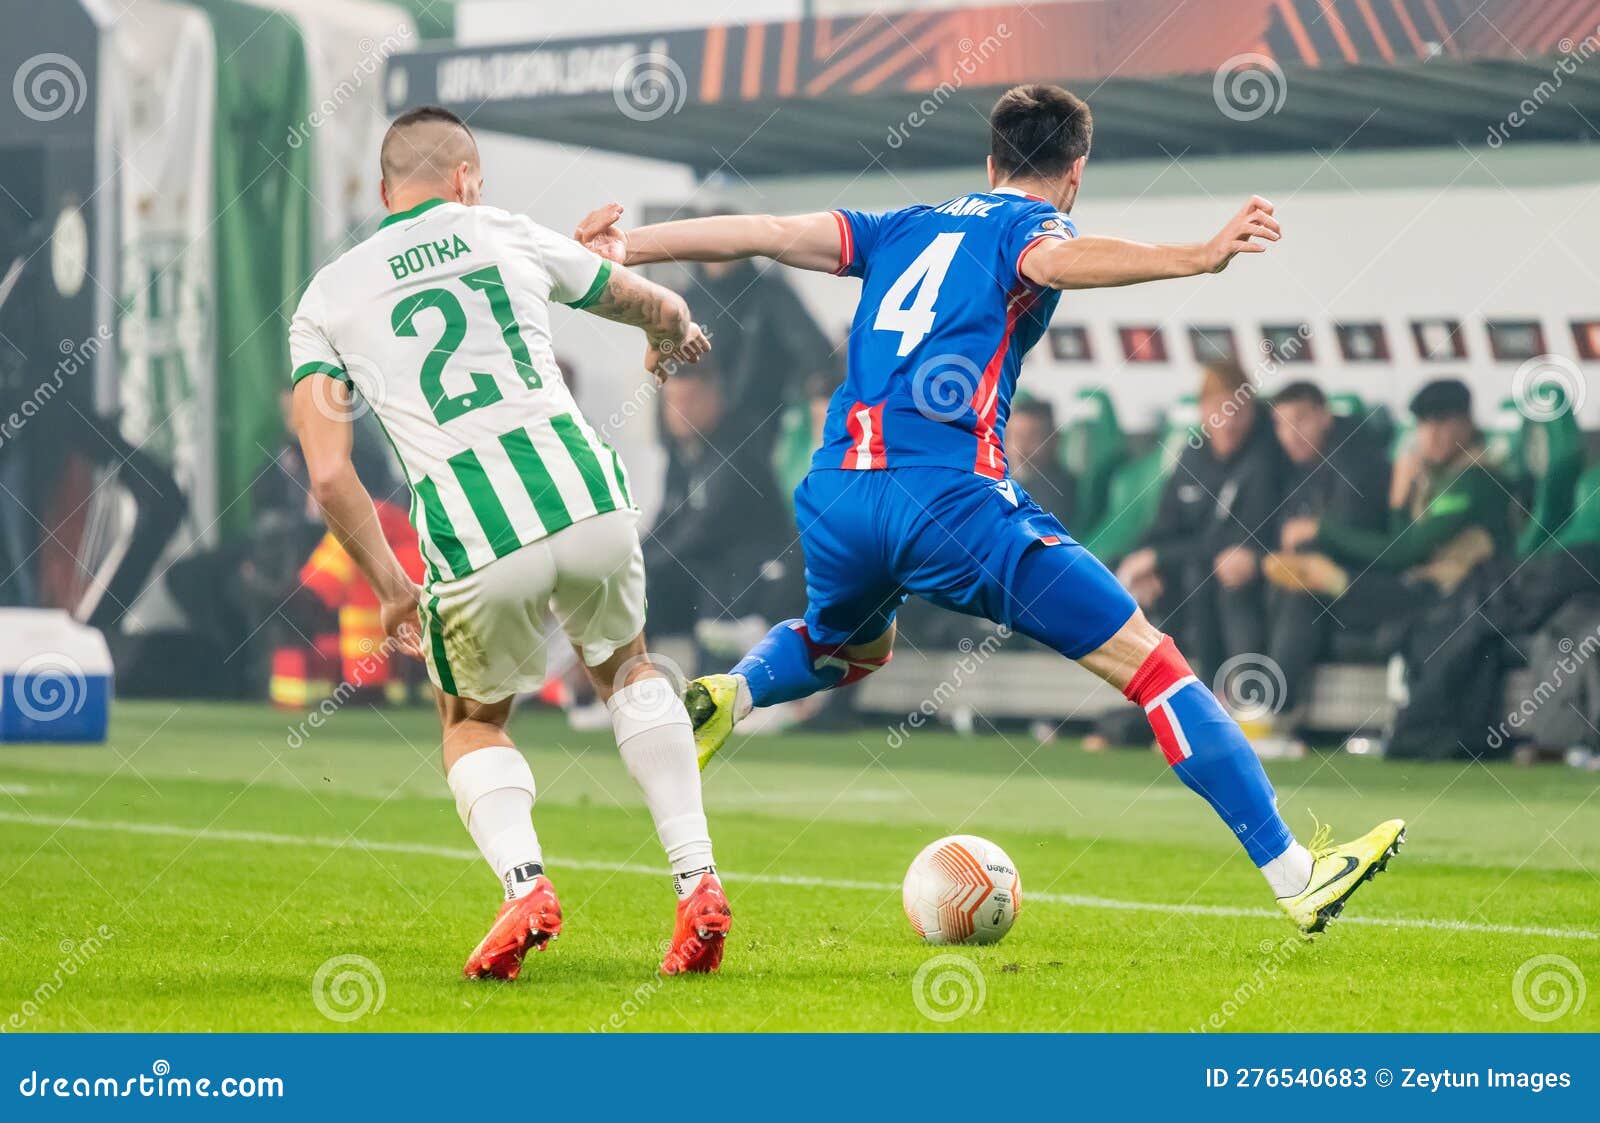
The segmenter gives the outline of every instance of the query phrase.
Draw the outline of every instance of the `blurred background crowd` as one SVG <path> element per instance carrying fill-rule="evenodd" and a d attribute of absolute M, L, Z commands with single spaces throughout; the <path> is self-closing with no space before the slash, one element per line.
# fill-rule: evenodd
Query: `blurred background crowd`
<path fill-rule="evenodd" d="M 1113 568 L 1159 626 L 1177 637 L 1199 673 L 1219 682 L 1264 755 L 1304 756 L 1309 744 L 1399 756 L 1510 756 L 1587 764 L 1600 744 L 1600 664 L 1588 665 L 1600 626 L 1600 465 L 1587 466 L 1586 440 L 1569 410 L 1531 419 L 1509 402 L 1496 429 L 1478 425 L 1469 386 L 1448 375 L 1423 382 L 1400 413 L 1310 380 L 1288 380 L 1269 396 L 1238 362 L 1218 360 L 1200 366 L 1193 394 L 1179 398 L 1155 432 L 1125 433 L 1104 388 L 1080 387 L 1067 414 L 1023 388 L 1007 425 L 1004 443 L 1013 478 Z M 804 612 L 804 575 L 789 494 L 809 466 L 845 354 L 775 269 L 742 264 L 706 267 L 687 288 L 701 299 L 717 349 L 710 361 L 679 371 L 645 398 L 659 441 L 664 482 L 645 537 L 652 641 L 687 671 L 727 664 L 777 620 Z M 381 704 L 423 700 L 426 682 L 419 666 L 385 658 L 375 599 L 310 502 L 298 447 L 286 428 L 269 469 L 255 482 L 255 531 L 219 550 L 197 552 L 173 564 L 165 578 L 202 650 L 225 653 L 231 672 L 208 689 L 302 709 L 333 693 Z M 902 641 L 920 655 L 929 692 L 992 626 L 914 601 L 901 610 Z M 1124 708 L 1071 707 L 1046 690 L 1029 725 L 1042 737 L 1076 732 L 1092 750 L 1146 743 L 1142 716 Z M 359 425 L 358 460 L 399 556 L 422 578 L 407 494 L 374 423 Z M 782 716 L 788 722 L 877 724 L 884 708 L 848 692 Z M 569 660 L 560 658 L 539 704 L 565 707 L 577 723 L 603 722 Z M 993 673 L 1064 675 L 1055 658 L 1019 636 L 1007 636 Z M 1509 675 L 1536 681 L 1540 704 L 1512 731 L 1501 718 Z M 1378 703 L 1342 723 L 1341 690 Z M 1381 694 L 1351 686 L 1350 672 L 1384 679 Z M 957 707 L 937 719 L 970 728 Z M 1311 720 L 1319 691 L 1331 718 Z M 582 387 L 572 363 L 562 363 L 570 384 Z"/>
<path fill-rule="evenodd" d="M 1029 359 L 1004 438 L 1012 476 L 1115 572 L 1240 717 L 1263 755 L 1333 748 L 1398 757 L 1511 756 L 1594 767 L 1600 751 L 1600 471 L 1586 377 L 1600 365 L 1600 228 L 1593 223 L 1600 85 L 1566 78 L 1600 51 L 1600 2 L 1336 0 L 1314 16 L 1274 0 L 1107 0 L 980 7 L 940 1 L 756 0 L 738 7 L 617 0 L 598 11 L 497 0 L 140 0 L 0 5 L 31 33 L 0 48 L 15 107 L 0 122 L 0 605 L 64 610 L 109 638 L 119 693 L 259 698 L 296 710 L 327 700 L 423 703 L 422 668 L 387 658 L 371 592 L 319 522 L 284 414 L 286 320 L 314 269 L 376 226 L 375 141 L 395 110 L 426 101 L 450 106 L 479 133 L 491 201 L 563 230 L 607 197 L 625 202 L 630 222 L 724 210 L 784 212 L 942 200 L 982 186 L 983 118 L 998 91 L 1018 81 L 1061 81 L 1086 96 L 1096 115 L 1095 149 L 1074 219 L 1084 230 L 1172 242 L 1206 236 L 1251 190 L 1274 196 L 1289 235 L 1274 254 L 1217 280 L 1071 294 Z M 688 673 L 725 666 L 771 623 L 803 612 L 804 574 L 790 505 L 841 370 L 855 283 L 744 262 L 653 274 L 685 294 L 716 350 L 655 390 L 639 369 L 635 334 L 558 309 L 556 341 L 580 406 L 629 463 L 645 513 L 651 643 Z M 919 603 L 906 605 L 895 663 L 859 688 L 778 715 L 774 728 L 796 723 L 1017 728 L 1103 750 L 1142 744 L 1121 700 L 1027 641 Z M 362 419 L 356 459 L 393 543 L 420 576 L 405 484 L 374 421 Z M 580 681 L 556 661 L 540 703 L 597 721 Z"/>

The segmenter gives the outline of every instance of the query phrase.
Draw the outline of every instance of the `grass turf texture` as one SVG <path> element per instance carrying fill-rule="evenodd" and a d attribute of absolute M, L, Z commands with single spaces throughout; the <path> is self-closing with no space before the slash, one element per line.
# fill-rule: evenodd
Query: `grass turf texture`
<path fill-rule="evenodd" d="M 521 716 L 513 728 L 539 779 L 536 824 L 567 916 L 564 935 L 511 986 L 466 982 L 458 970 L 498 906 L 498 883 L 472 851 L 439 774 L 433 714 L 346 708 L 321 729 L 290 736 L 301 718 L 258 707 L 120 702 L 108 747 L 0 748 L 0 1028 L 38 1030 L 1191 1030 L 1600 1030 L 1600 997 L 1546 1023 L 1524 1017 L 1512 996 L 1517 968 L 1536 955 L 1562 955 L 1600 984 L 1600 781 L 1568 770 L 1378 762 L 1335 755 L 1269 766 L 1284 809 L 1305 838 L 1312 808 L 1346 837 L 1394 815 L 1410 819 L 1410 844 L 1315 945 L 1301 945 L 1284 918 L 1228 912 L 1273 908 L 1262 881 L 1208 809 L 1145 753 L 1089 757 L 1068 742 L 1037 746 L 1017 735 L 962 738 L 925 731 L 891 751 L 882 731 L 735 740 L 707 774 L 707 805 L 736 920 L 721 976 L 662 980 L 655 975 L 674 903 L 650 824 L 606 734 L 576 734 L 550 715 Z M 1025 908 L 1008 939 L 990 948 L 928 949 L 912 938 L 895 889 L 910 858 L 931 838 L 961 830 L 994 838 L 1020 864 Z M 319 965 L 343 955 L 365 956 L 383 975 L 382 1006 L 346 1023 L 324 1017 L 312 993 Z M 965 982 L 924 977 L 925 1006 L 939 1014 L 969 987 L 973 1009 L 948 1023 L 928 1019 L 915 999 L 918 970 L 936 956 L 953 954 Z M 1462 930 L 1374 923 L 1398 918 L 1466 923 Z M 1072 901 L 1077 896 L 1156 905 L 1148 910 Z M 92 953 L 84 942 L 102 926 L 112 934 Z M 863 888 L 805 883 L 806 878 L 869 884 Z"/>

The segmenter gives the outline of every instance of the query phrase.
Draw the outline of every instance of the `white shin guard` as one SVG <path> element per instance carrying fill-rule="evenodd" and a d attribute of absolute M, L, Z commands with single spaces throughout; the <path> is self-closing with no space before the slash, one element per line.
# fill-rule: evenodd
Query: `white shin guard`
<path fill-rule="evenodd" d="M 673 872 L 680 895 L 692 890 L 699 879 L 680 876 L 712 867 L 712 848 L 704 809 L 691 721 L 671 680 L 656 675 L 633 682 L 617 691 L 608 702 L 620 755 L 642 791 Z"/>
<path fill-rule="evenodd" d="M 533 880 L 542 873 L 542 853 L 530 818 L 535 796 L 534 777 L 525 759 L 517 749 L 507 746 L 480 748 L 457 759 L 446 779 L 455 798 L 459 816 L 479 849 L 504 885 L 507 900 L 520 896 L 531 888 Z"/>

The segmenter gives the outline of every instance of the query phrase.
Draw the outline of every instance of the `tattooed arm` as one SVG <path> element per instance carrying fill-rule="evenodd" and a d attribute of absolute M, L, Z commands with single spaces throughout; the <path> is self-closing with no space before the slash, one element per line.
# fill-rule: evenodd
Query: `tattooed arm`
<path fill-rule="evenodd" d="M 600 295 L 583 310 L 613 321 L 638 327 L 645 331 L 650 344 L 645 363 L 646 369 L 659 377 L 664 373 L 660 364 L 668 358 L 693 363 L 710 350 L 710 343 L 698 324 L 693 322 L 688 306 L 681 296 L 622 267 L 613 266 Z"/>
<path fill-rule="evenodd" d="M 792 267 L 833 273 L 842 269 L 842 220 L 832 211 L 786 216 L 762 215 L 721 215 L 666 222 L 623 232 L 618 224 L 624 208 L 614 201 L 594 210 L 581 221 L 573 238 L 597 253 L 621 264 L 636 265 L 665 261 L 728 261 L 763 256 Z"/>

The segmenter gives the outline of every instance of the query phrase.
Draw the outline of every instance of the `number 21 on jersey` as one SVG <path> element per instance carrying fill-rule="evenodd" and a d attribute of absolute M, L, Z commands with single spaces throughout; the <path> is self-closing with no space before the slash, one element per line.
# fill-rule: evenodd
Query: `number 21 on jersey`
<path fill-rule="evenodd" d="M 897 355 L 903 357 L 909 354 L 932 329 L 935 315 L 934 305 L 950 265 L 965 235 L 960 232 L 939 233 L 887 290 L 879 306 L 873 325 L 874 330 L 899 332 Z"/>

